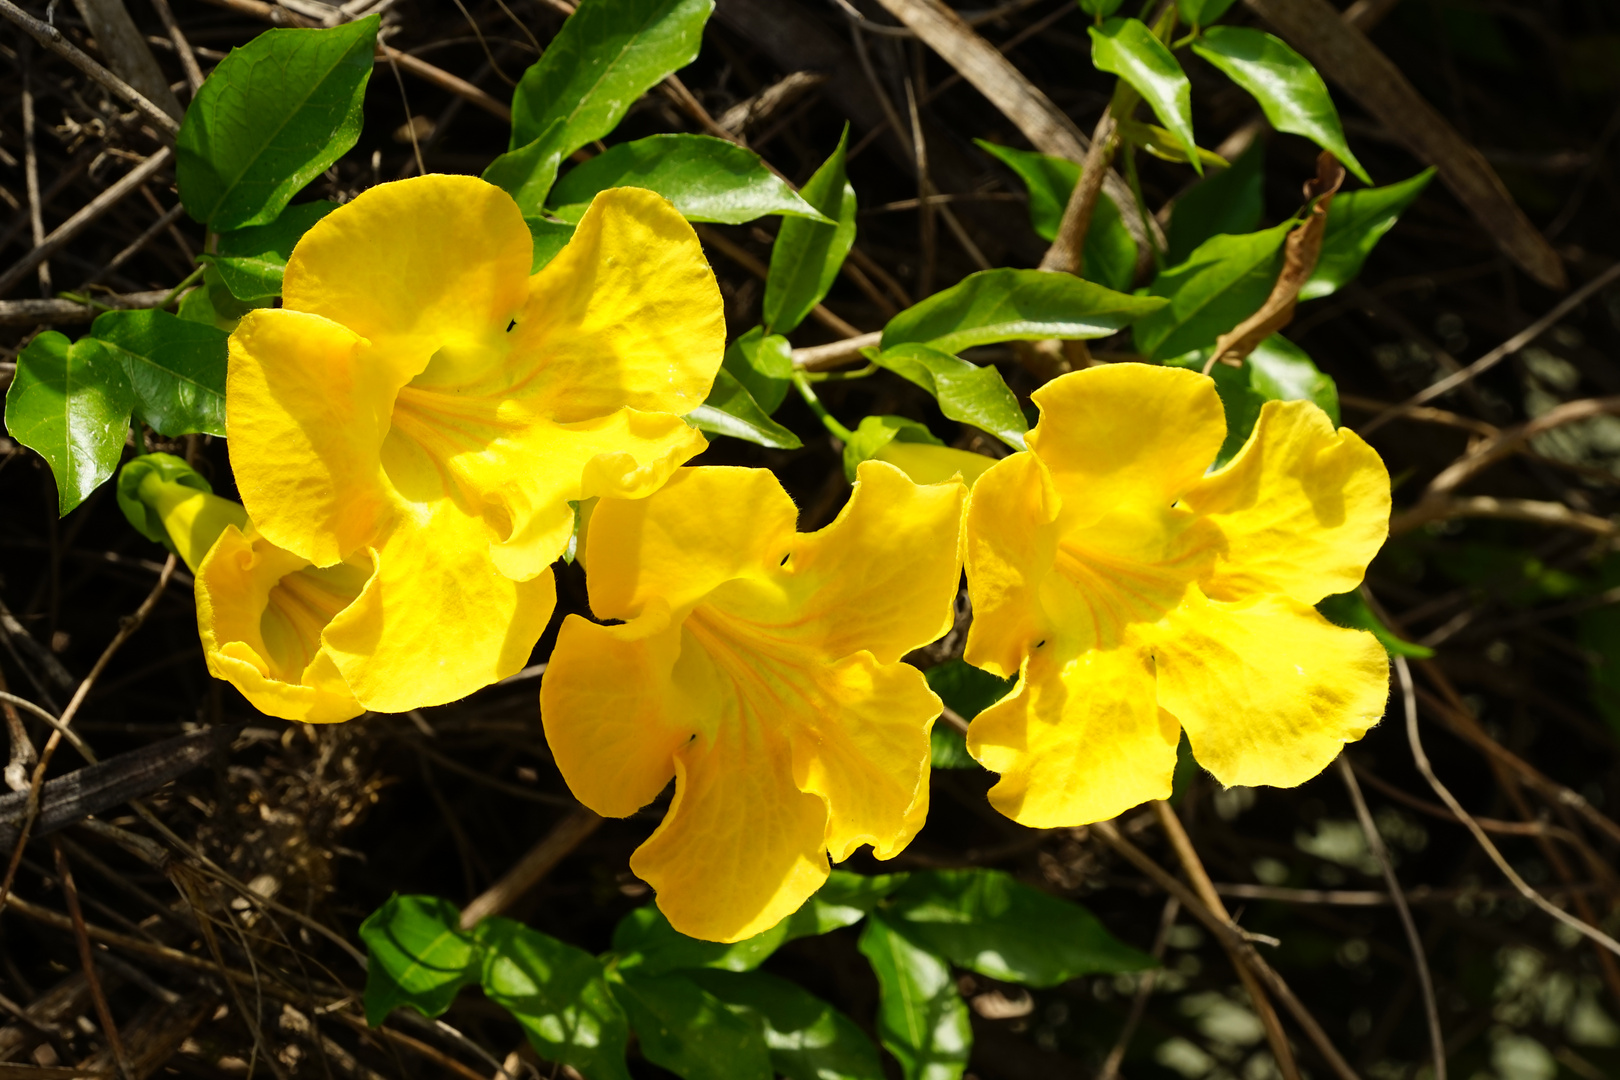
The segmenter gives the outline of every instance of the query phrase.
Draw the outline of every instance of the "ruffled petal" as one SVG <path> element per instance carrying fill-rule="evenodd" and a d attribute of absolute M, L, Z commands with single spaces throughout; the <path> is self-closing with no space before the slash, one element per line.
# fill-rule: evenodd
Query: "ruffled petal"
<path fill-rule="evenodd" d="M 1041 420 L 1028 436 L 1028 446 L 1051 471 L 1053 482 L 1062 495 L 1065 522 L 1084 526 L 1110 511 L 1168 506 L 1200 479 L 1222 445 L 1226 429 L 1224 411 L 1211 378 L 1183 369 L 1135 363 L 1121 363 L 1090 368 L 1060 376 L 1031 395 L 1041 411 Z"/>
<path fill-rule="evenodd" d="M 320 570 L 257 535 L 228 525 L 198 569 L 195 586 L 200 636 L 210 673 L 233 684 L 261 712 L 285 719 L 313 723 L 344 721 L 364 712 L 333 664 L 320 635 L 334 613 L 349 604 L 360 591 L 370 571 L 364 560 Z"/>
<path fill-rule="evenodd" d="M 442 346 L 465 348 L 499 338 L 527 300 L 533 240 L 517 205 L 505 191 L 473 176 L 430 175 L 374 186 L 317 222 L 300 240 L 289 258 L 283 284 L 283 308 L 327 317 L 384 348 L 398 344 L 431 353 Z"/>
<path fill-rule="evenodd" d="M 725 339 L 723 305 L 715 278 L 692 228 L 665 198 L 640 188 L 615 188 L 597 194 L 567 246 L 533 278 L 528 300 L 514 328 L 514 354 L 531 359 L 543 375 L 519 391 L 533 396 L 537 410 L 562 422 L 589 419 L 623 407 L 683 415 L 704 402 L 723 358 Z M 514 379 L 490 369 L 483 380 Z"/>
<path fill-rule="evenodd" d="M 974 614 L 965 646 L 965 660 L 1006 679 L 1017 674 L 1028 649 L 1048 631 L 1039 603 L 1039 587 L 1054 565 L 1058 539 L 1057 521 L 1061 500 L 1040 460 L 1032 453 L 1019 453 L 1002 460 L 983 474 L 974 487 L 966 516 L 965 545 L 968 586 Z"/>
<path fill-rule="evenodd" d="M 882 663 L 890 663 L 949 632 L 954 620 L 954 603 L 961 575 L 961 525 L 967 489 L 958 481 L 918 486 L 897 468 L 877 460 L 860 463 L 852 497 L 831 525 L 798 538 L 787 564 L 785 592 L 797 629 L 831 660 L 868 649 Z"/>
<path fill-rule="evenodd" d="M 1177 717 L 1186 731 L 1196 760 L 1227 786 L 1295 786 L 1316 775 L 1336 757 L 1345 743 L 1360 739 L 1383 715 L 1388 692 L 1388 661 L 1384 649 L 1370 633 L 1335 627 L 1307 605 L 1285 596 L 1270 596 L 1240 604 L 1212 602 L 1194 588 L 1181 607 L 1168 618 L 1154 648 L 1157 664 L 1158 702 Z"/>
<path fill-rule="evenodd" d="M 1283 593 L 1308 605 L 1358 586 L 1368 564 L 1387 538 L 1391 504 L 1389 475 L 1377 453 L 1349 429 L 1336 430 L 1321 409 L 1305 401 L 1266 402 L 1250 440 L 1226 467 L 1204 479 L 1182 497 L 1185 504 L 1217 525 L 1225 536 L 1225 553 L 1203 588 L 1210 597 L 1231 601 L 1267 593 Z"/>
<path fill-rule="evenodd" d="M 981 764 L 1002 776 L 989 793 L 990 802 L 998 811 L 1029 828 L 1076 826 L 1109 819 L 1142 802 L 1169 795 L 1180 729 L 1155 703 L 1153 665 L 1143 644 L 1131 637 L 1114 648 L 1076 651 L 1072 642 L 1050 637 L 1032 652 L 1014 692 L 982 712 L 970 723 L 966 747 Z"/>
<path fill-rule="evenodd" d="M 658 602 L 651 611 L 627 625 L 598 626 L 574 614 L 565 619 L 540 688 L 541 714 L 547 742 L 570 790 L 580 802 L 603 816 L 625 817 L 653 801 L 675 775 L 675 755 L 696 733 L 691 720 L 674 707 L 673 669 L 681 648 L 681 627 L 670 624 L 667 610 Z"/>
<path fill-rule="evenodd" d="M 333 565 L 370 542 L 389 515 L 389 497 L 379 457 L 396 395 L 426 358 L 380 351 L 346 327 L 322 317 L 283 309 L 262 309 L 249 312 L 230 339 L 227 381 L 227 445 L 239 492 L 259 531 L 272 542 L 318 565 Z"/>
<path fill-rule="evenodd" d="M 797 509 L 772 473 L 762 469 L 709 467 L 678 470 L 661 490 L 642 500 L 604 499 L 596 506 L 587 537 L 588 585 L 592 610 L 601 618 L 635 619 L 654 598 L 684 616 L 685 610 L 725 581 L 744 576 L 757 577 L 778 566 L 794 547 Z"/>
<path fill-rule="evenodd" d="M 527 581 L 515 581 L 500 573 L 489 556 L 487 525 L 448 500 L 410 508 L 374 551 L 376 570 L 356 600 L 332 620 L 325 633 L 326 645 L 357 699 L 375 711 L 397 712 L 449 702 L 515 673 L 526 664 L 555 607 L 555 583 L 549 570 Z"/>

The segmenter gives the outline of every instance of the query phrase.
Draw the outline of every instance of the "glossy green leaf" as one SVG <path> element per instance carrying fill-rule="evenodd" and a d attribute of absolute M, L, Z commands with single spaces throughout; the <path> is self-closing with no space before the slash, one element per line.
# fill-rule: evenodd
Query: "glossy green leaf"
<path fill-rule="evenodd" d="M 459 929 L 460 910 L 449 901 L 432 896 L 395 894 L 361 924 L 359 935 L 367 947 L 369 960 L 364 998 L 367 1023 L 377 1027 L 396 1006 L 408 1005 L 431 1017 L 444 1013 L 463 986 L 476 983 L 480 976 L 481 952 L 473 935 Z"/>
<path fill-rule="evenodd" d="M 1207 27 L 1221 17 L 1233 4 L 1236 0 L 1177 0 L 1177 6 L 1181 19 L 1190 25 L 1197 27 Z"/>
<path fill-rule="evenodd" d="M 853 1021 L 827 1003 L 791 982 L 763 972 L 736 973 L 727 971 L 709 970 L 691 972 L 688 977 L 738 1015 L 761 1019 L 773 1069 L 790 1080 L 883 1080 L 884 1074 L 878 1049 Z"/>
<path fill-rule="evenodd" d="M 1210 372 L 1223 405 L 1227 428 L 1226 436 L 1213 464 L 1217 467 L 1224 466 L 1247 442 L 1265 402 L 1271 400 L 1308 400 L 1320 407 L 1336 425 L 1339 420 L 1339 405 L 1336 387 L 1331 377 L 1320 371 L 1304 350 L 1280 335 L 1274 334 L 1262 341 L 1238 367 L 1219 363 Z M 1214 350 L 1212 346 L 1165 361 L 1169 365 L 1202 371 Z"/>
<path fill-rule="evenodd" d="M 1341 122 L 1325 84 L 1315 68 L 1282 40 L 1266 32 L 1247 27 L 1219 26 L 1210 28 L 1192 43 L 1192 49 L 1256 99 L 1271 125 L 1278 131 L 1304 136 L 1335 155 L 1348 170 L 1365 183 L 1373 182 L 1347 146 Z"/>
<path fill-rule="evenodd" d="M 858 922 L 872 906 L 900 885 L 905 875 L 864 876 L 833 870 L 827 883 L 798 910 L 765 932 L 729 945 L 682 936 L 652 904 L 635 910 L 621 920 L 614 932 L 613 950 L 621 955 L 620 968 L 652 976 L 685 969 L 710 968 L 734 971 L 751 971 L 789 940 L 822 934 Z"/>
<path fill-rule="evenodd" d="M 564 119 L 558 118 L 539 136 L 498 156 L 481 174 L 482 179 L 506 191 L 518 205 L 527 219 L 539 216 L 545 205 L 557 176 L 563 155 L 558 148 L 557 139 L 564 127 Z"/>
<path fill-rule="evenodd" d="M 571 1065 L 590 1080 L 630 1080 L 625 1058 L 629 1032 L 626 1015 L 606 981 L 602 964 L 590 954 L 504 917 L 490 917 L 479 923 L 474 934 L 483 951 L 480 984 L 486 997 L 509 1011 L 524 1030 L 536 1052 L 546 1060 Z"/>
<path fill-rule="evenodd" d="M 959 659 L 951 659 L 928 669 L 925 673 L 929 686 L 949 708 L 964 720 L 970 721 L 980 712 L 1009 692 L 1015 684 L 1015 680 L 1004 680 Z M 931 731 L 931 763 L 934 768 L 971 769 L 980 767 L 966 749 L 964 735 L 942 718 L 935 723 Z"/>
<path fill-rule="evenodd" d="M 722 368 L 732 374 L 747 389 L 764 413 L 772 414 L 780 407 L 790 387 L 793 368 L 790 342 L 780 334 L 766 334 L 764 327 L 755 327 L 733 341 L 724 354 Z"/>
<path fill-rule="evenodd" d="M 941 957 L 912 943 L 877 912 L 868 919 L 859 942 L 859 950 L 868 958 L 879 985 L 879 1006 L 876 1027 L 881 1044 L 899 1061 L 905 1080 L 960 1080 L 971 1053 L 972 1031 L 968 1010 L 959 993 L 947 962 Z"/>
<path fill-rule="evenodd" d="M 262 300 L 280 294 L 287 260 L 297 242 L 312 225 L 337 207 L 336 203 L 320 200 L 288 207 L 270 224 L 248 227 L 223 233 L 218 237 L 217 252 L 210 258 L 222 281 L 233 296 L 242 301 Z"/>
<path fill-rule="evenodd" d="M 976 365 L 926 345 L 902 344 L 869 355 L 872 362 L 914 383 L 935 397 L 943 414 L 948 418 L 976 427 L 1000 439 L 1016 450 L 1025 450 L 1024 437 L 1028 425 L 1015 397 L 995 367 Z"/>
<path fill-rule="evenodd" d="M 202 282 L 183 296 L 177 309 L 178 317 L 182 320 L 216 328 L 228 334 L 234 331 L 242 316 L 250 310 L 272 306 L 275 298 L 271 296 L 243 301 L 234 296 L 225 284 L 217 267 L 210 262 L 204 262 Z"/>
<path fill-rule="evenodd" d="M 1122 4 L 1124 0 L 1079 0 L 1080 7 L 1086 14 L 1096 17 L 1106 18 L 1114 13 Z"/>
<path fill-rule="evenodd" d="M 856 477 L 858 463 L 874 457 L 881 448 L 894 440 L 940 446 L 945 444 L 932 434 L 924 424 L 907 418 L 889 415 L 874 415 L 863 418 L 843 448 L 842 461 L 847 478 L 852 484 Z"/>
<path fill-rule="evenodd" d="M 585 0 L 568 19 L 537 62 L 524 73 L 514 93 L 510 149 L 523 147 L 547 135 L 550 149 L 563 157 L 611 132 L 645 90 L 696 58 L 704 26 L 713 8 L 713 0 Z"/>
<path fill-rule="evenodd" d="M 688 422 L 701 430 L 719 435 L 725 435 L 777 449 L 797 449 L 803 443 L 793 432 L 774 421 L 758 404 L 743 384 L 729 371 L 722 367 L 717 373 L 711 392 L 703 404 L 687 415 Z"/>
<path fill-rule="evenodd" d="M 353 147 L 360 133 L 364 92 L 372 71 L 380 17 L 375 15 L 328 29 L 271 29 L 232 51 L 212 72 L 188 108 L 176 141 L 176 181 L 181 201 L 194 219 L 220 232 L 274 222 L 296 193 Z"/>
<path fill-rule="evenodd" d="M 1350 592 L 1326 597 L 1316 605 L 1318 611 L 1331 622 L 1343 627 L 1371 632 L 1391 655 L 1419 659 L 1427 659 L 1435 656 L 1434 649 L 1403 640 L 1378 618 L 1358 589 Z"/>
<path fill-rule="evenodd" d="M 1421 194 L 1435 174 L 1435 168 L 1429 168 L 1406 180 L 1392 185 L 1337 194 L 1331 202 L 1321 250 L 1316 267 L 1299 294 L 1302 301 L 1330 295 L 1356 277 L 1368 256 L 1379 241 L 1394 225 L 1401 214 Z"/>
<path fill-rule="evenodd" d="M 1085 907 L 1031 888 L 999 870 L 972 869 L 915 872 L 882 910 L 882 918 L 911 942 L 960 966 L 997 979 L 1038 987 L 1055 985 L 1081 975 L 1138 971 L 1157 966 L 1151 957 L 1115 939 Z"/>
<path fill-rule="evenodd" d="M 125 445 L 134 398 L 121 365 L 91 338 L 75 343 L 56 331 L 47 331 L 36 336 L 17 356 L 15 372 L 6 396 L 4 420 L 8 435 L 41 455 L 52 471 L 58 490 L 59 513 L 65 516 L 114 473 Z"/>
<path fill-rule="evenodd" d="M 543 218 L 527 217 L 524 222 L 530 230 L 534 246 L 534 253 L 531 268 L 531 274 L 537 272 L 555 258 L 572 238 L 576 229 L 573 224 L 553 221 Z"/>
<path fill-rule="evenodd" d="M 1070 161 L 1032 151 L 1024 151 L 976 139 L 976 144 L 1016 172 L 1028 190 L 1030 221 L 1037 234 L 1049 242 L 1055 240 L 1064 210 L 1081 173 L 1081 166 Z M 1137 246 L 1121 217 L 1119 209 L 1106 192 L 1097 199 L 1082 251 L 1082 276 L 1119 291 L 1129 291 L 1134 280 Z"/>
<path fill-rule="evenodd" d="M 225 436 L 225 390 L 228 334 L 218 328 L 188 321 L 158 309 L 104 312 L 95 319 L 90 333 L 107 347 L 109 355 L 121 364 L 133 393 L 137 416 L 162 435 L 172 436 L 194 432 Z"/>
<path fill-rule="evenodd" d="M 1087 28 L 1092 40 L 1092 57 L 1095 68 L 1119 77 L 1134 88 L 1189 155 L 1195 170 L 1202 171 L 1192 125 L 1190 82 L 1171 52 L 1153 33 L 1149 27 L 1138 19 L 1110 18 L 1101 25 Z"/>
<path fill-rule="evenodd" d="M 756 153 L 724 140 L 702 134 L 660 134 L 616 146 L 565 173 L 547 196 L 556 218 L 578 222 L 597 193 L 613 187 L 639 187 L 666 197 L 688 220 L 737 224 L 769 215 L 788 215 L 820 220 L 822 215 L 765 165 Z"/>
<path fill-rule="evenodd" d="M 1258 310 L 1270 293 L 1282 264 L 1284 239 L 1295 223 L 1292 219 L 1268 230 L 1238 235 L 1217 235 L 1197 247 L 1185 262 L 1161 272 L 1148 289 L 1148 295 L 1165 298 L 1167 303 L 1135 324 L 1134 335 L 1138 351 L 1154 360 L 1175 357 L 1213 345 L 1218 337 Z"/>
<path fill-rule="evenodd" d="M 972 346 L 1012 340 L 1080 339 L 1105 337 L 1165 306 L 1165 300 L 1123 294 L 1071 275 L 1021 269 L 1004 268 L 981 271 L 897 314 L 884 328 L 881 345 L 884 350 L 906 343 L 926 344 L 945 353 L 957 353 Z"/>
<path fill-rule="evenodd" d="M 1173 266 L 1183 262 L 1204 241 L 1218 234 L 1239 234 L 1253 231 L 1259 227 L 1263 210 L 1263 171 L 1265 142 L 1257 138 L 1245 152 L 1233 161 L 1232 166 L 1199 183 L 1177 198 L 1174 204 L 1168 231 L 1167 264 Z"/>
<path fill-rule="evenodd" d="M 683 974 L 649 976 L 621 970 L 612 986 L 635 1031 L 644 1058 L 687 1080 L 772 1080 L 773 1070 L 762 1021 L 756 1016 L 738 1014 Z"/>
<path fill-rule="evenodd" d="M 857 195 L 846 177 L 845 160 L 848 130 L 847 124 L 834 151 L 800 191 L 804 200 L 835 225 L 792 217 L 783 219 L 773 246 L 762 303 L 764 325 L 777 334 L 792 332 L 828 293 L 856 237 Z"/>

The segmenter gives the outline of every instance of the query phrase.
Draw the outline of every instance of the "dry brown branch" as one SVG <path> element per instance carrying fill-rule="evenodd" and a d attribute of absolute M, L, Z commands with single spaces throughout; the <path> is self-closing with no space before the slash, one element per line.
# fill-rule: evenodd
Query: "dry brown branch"
<path fill-rule="evenodd" d="M 470 929 L 486 918 L 504 911 L 536 884 L 603 823 L 604 819 L 584 807 L 578 807 L 563 818 L 503 876 L 466 906 L 461 917 L 461 928 Z"/>

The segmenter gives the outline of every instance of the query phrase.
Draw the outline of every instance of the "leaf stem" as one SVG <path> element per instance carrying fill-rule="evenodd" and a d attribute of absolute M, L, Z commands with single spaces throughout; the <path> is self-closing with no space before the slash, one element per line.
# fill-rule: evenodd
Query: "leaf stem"
<path fill-rule="evenodd" d="M 161 308 L 167 308 L 175 300 L 177 296 L 189 286 L 195 284 L 204 274 L 206 267 L 199 265 L 196 269 L 166 294 L 161 302 L 156 307 Z"/>
<path fill-rule="evenodd" d="M 794 385 L 808 406 L 830 433 L 847 444 L 853 440 L 853 433 L 833 417 L 819 399 L 810 385 L 804 372 L 794 371 L 792 378 Z"/>

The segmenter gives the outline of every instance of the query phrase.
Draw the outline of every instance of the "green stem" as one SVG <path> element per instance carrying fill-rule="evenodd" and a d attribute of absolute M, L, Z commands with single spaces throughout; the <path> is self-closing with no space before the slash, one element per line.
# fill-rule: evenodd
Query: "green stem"
<path fill-rule="evenodd" d="M 1160 250 L 1154 239 L 1154 235 L 1140 182 L 1136 158 L 1136 147 L 1128 144 L 1125 149 L 1125 157 L 1127 180 L 1135 200 L 1145 236 L 1152 252 L 1156 270 L 1162 270 L 1164 253 Z"/>
<path fill-rule="evenodd" d="M 795 371 L 792 377 L 793 383 L 808 406 L 830 433 L 847 444 L 853 440 L 853 433 L 834 418 L 819 400 L 804 373 Z"/>
<path fill-rule="evenodd" d="M 800 373 L 805 380 L 810 383 L 833 381 L 844 381 L 868 377 L 880 370 L 875 364 L 869 363 L 865 366 L 857 369 L 818 372 L 806 371 Z"/>
<path fill-rule="evenodd" d="M 157 306 L 159 308 L 167 308 L 181 292 L 201 279 L 205 271 L 205 267 L 199 266 L 189 275 L 171 290 Z"/>

